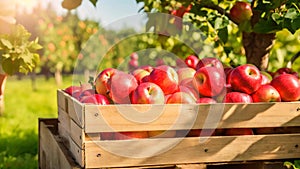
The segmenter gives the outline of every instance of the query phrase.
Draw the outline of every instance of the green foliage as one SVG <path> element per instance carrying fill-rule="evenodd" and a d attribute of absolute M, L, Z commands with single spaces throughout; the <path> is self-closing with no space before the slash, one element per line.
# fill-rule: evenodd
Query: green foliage
<path fill-rule="evenodd" d="M 32 72 L 34 67 L 36 67 L 39 62 L 39 55 L 36 51 L 42 48 L 39 44 L 37 39 L 30 41 L 29 39 L 31 35 L 22 25 L 16 25 L 10 34 L 4 34 L 0 36 L 0 54 L 1 52 L 0 62 L 5 73 L 9 74 L 10 75 L 20 72 L 25 73 Z"/>

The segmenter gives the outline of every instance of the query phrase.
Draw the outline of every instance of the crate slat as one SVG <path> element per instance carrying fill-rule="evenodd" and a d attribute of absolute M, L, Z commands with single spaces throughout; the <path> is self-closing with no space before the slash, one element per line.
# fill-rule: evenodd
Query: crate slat
<path fill-rule="evenodd" d="M 199 138 L 177 138 L 132 140 L 120 141 L 90 141 L 85 143 L 85 155 L 86 167 L 90 168 L 97 167 L 112 167 L 148 165 L 162 164 L 173 164 L 196 163 L 225 162 L 239 161 L 256 160 L 267 160 L 296 158 L 300 156 L 300 148 L 298 148 L 300 138 L 300 134 L 289 134 L 284 136 L 282 135 L 265 135 L 243 136 L 210 137 L 201 141 Z M 168 150 L 162 153 L 161 150 Z M 146 156 L 148 158 L 142 158 Z"/>

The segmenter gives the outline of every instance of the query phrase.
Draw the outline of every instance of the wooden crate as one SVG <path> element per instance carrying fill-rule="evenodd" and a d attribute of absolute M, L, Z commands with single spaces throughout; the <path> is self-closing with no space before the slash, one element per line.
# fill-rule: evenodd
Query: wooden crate
<path fill-rule="evenodd" d="M 300 136 L 299 132 L 300 120 L 300 102 L 263 103 L 241 104 L 180 104 L 158 105 L 94 105 L 82 104 L 59 89 L 57 93 L 58 99 L 58 106 L 59 134 L 68 142 L 67 145 L 78 163 L 83 167 L 89 168 L 110 167 L 122 167 L 156 165 L 196 163 L 226 162 L 260 160 L 281 159 L 300 158 Z M 123 131 L 179 130 L 200 129 L 212 129 L 217 128 L 221 129 L 232 128 L 261 128 L 264 127 L 295 127 L 296 132 L 276 134 L 267 134 L 240 136 L 226 136 L 194 137 L 184 138 L 180 137 L 170 138 L 154 138 L 134 140 L 101 140 L 99 133 L 114 131 L 118 132 Z"/>
<path fill-rule="evenodd" d="M 68 148 L 64 144 L 61 137 L 58 134 L 58 119 L 39 119 L 39 168 L 42 169 L 84 169 L 78 165 L 71 156 L 71 152 L 69 152 Z M 249 162 L 242 162 L 220 163 L 211 163 L 207 164 L 203 163 L 199 164 L 175 164 L 155 166 L 145 166 L 131 167 L 126 169 L 146 168 L 175 169 L 241 169 L 239 168 L 248 169 L 286 169 L 283 164 L 283 161 L 253 161 Z M 124 168 L 123 166 L 119 168 Z"/>
<path fill-rule="evenodd" d="M 39 153 L 38 157 L 39 161 L 39 168 L 42 169 L 80 169 L 81 167 L 77 164 L 75 162 L 71 157 L 71 154 L 64 145 L 61 138 L 59 137 L 58 132 L 58 120 L 56 119 L 39 119 Z"/>

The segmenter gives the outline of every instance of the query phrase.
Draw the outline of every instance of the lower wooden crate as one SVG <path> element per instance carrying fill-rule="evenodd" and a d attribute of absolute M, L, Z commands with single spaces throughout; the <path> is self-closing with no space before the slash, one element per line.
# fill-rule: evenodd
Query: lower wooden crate
<path fill-rule="evenodd" d="M 71 154 L 63 143 L 62 139 L 59 137 L 58 132 L 58 120 L 56 119 L 39 119 L 39 156 L 38 154 L 39 168 L 42 169 L 81 169 L 81 167 L 77 164 L 76 164 L 74 160 L 71 156 Z"/>
<path fill-rule="evenodd" d="M 64 141 L 58 134 L 58 119 L 39 119 L 39 168 L 42 169 L 90 169 L 86 167 L 80 167 L 71 156 L 71 152 L 69 150 L 65 145 Z M 176 164 L 176 160 L 172 163 L 163 165 L 144 165 L 148 163 L 147 162 L 134 166 L 129 167 L 119 166 L 114 168 L 126 168 L 130 169 L 137 168 L 152 168 L 175 169 L 242 169 L 240 168 L 247 169 L 286 169 L 283 164 L 284 161 L 280 160 L 275 161 L 251 161 L 241 162 L 219 163 L 220 162 L 212 163 L 206 163 L 184 164 Z M 181 149 L 181 153 L 185 153 L 185 151 Z M 101 156 L 105 156 L 105 154 L 101 154 Z M 186 154 L 188 156 L 190 154 Z"/>

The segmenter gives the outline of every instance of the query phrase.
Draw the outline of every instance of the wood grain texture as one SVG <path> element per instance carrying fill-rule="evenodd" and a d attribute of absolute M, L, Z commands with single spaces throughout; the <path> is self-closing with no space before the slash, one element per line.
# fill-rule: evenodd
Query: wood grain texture
<path fill-rule="evenodd" d="M 103 167 L 133 166 L 148 165 L 180 164 L 193 163 L 227 162 L 239 161 L 260 160 L 268 160 L 283 159 L 298 158 L 300 155 L 300 148 L 298 148 L 300 138 L 300 134 L 290 134 L 286 135 L 267 135 L 245 136 L 212 137 L 202 140 L 198 138 L 186 138 L 182 139 L 178 138 L 164 139 L 148 139 L 138 140 L 116 141 L 86 142 L 85 147 L 86 168 Z"/>
<path fill-rule="evenodd" d="M 39 168 L 42 169 L 56 169 L 60 168 L 67 169 L 79 169 L 81 168 L 77 165 L 75 163 L 70 156 L 69 152 L 68 151 L 65 147 L 60 140 L 58 135 L 55 135 L 55 130 L 57 133 L 57 118 L 56 120 L 56 124 L 53 124 L 53 119 L 42 119 L 40 120 L 39 121 Z"/>

